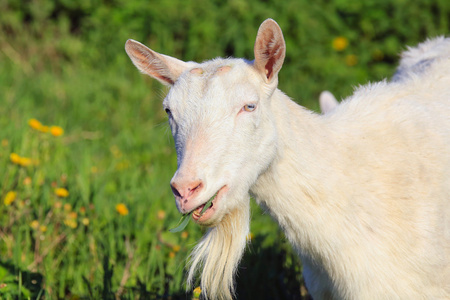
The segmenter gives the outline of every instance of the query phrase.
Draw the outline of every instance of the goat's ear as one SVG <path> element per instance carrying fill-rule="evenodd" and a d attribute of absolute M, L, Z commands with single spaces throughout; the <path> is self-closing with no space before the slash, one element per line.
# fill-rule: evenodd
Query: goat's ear
<path fill-rule="evenodd" d="M 255 59 L 254 64 L 255 68 L 265 76 L 268 82 L 271 82 L 277 75 L 281 68 L 284 61 L 286 48 L 284 38 L 281 30 L 278 24 L 273 19 L 266 19 L 261 25 L 258 31 L 254 48 Z"/>
<path fill-rule="evenodd" d="M 135 66 L 143 73 L 148 75 L 158 80 L 165 85 L 172 86 L 184 70 L 188 69 L 188 64 L 175 58 L 158 53 L 150 49 L 144 45 L 136 41 L 129 39 L 125 45 L 125 50 Z"/>
<path fill-rule="evenodd" d="M 334 109 L 339 103 L 332 93 L 328 91 L 324 91 L 320 94 L 319 99 L 320 108 L 322 113 L 326 113 Z"/>

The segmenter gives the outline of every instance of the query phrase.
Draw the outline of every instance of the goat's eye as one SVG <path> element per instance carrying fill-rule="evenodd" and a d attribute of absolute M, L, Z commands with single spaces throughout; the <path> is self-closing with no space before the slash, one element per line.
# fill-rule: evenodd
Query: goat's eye
<path fill-rule="evenodd" d="M 243 109 L 243 110 L 247 112 L 251 112 L 255 110 L 256 108 L 256 104 L 248 104 L 244 106 Z"/>
<path fill-rule="evenodd" d="M 169 108 L 165 108 L 165 110 L 166 114 L 170 116 L 171 114 L 171 110 Z"/>

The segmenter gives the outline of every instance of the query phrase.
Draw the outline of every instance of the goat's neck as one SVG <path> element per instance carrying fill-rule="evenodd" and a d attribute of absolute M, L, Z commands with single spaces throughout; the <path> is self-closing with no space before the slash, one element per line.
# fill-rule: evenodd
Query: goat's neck
<path fill-rule="evenodd" d="M 326 251 L 333 251 L 339 248 L 337 235 L 345 235 L 343 224 L 348 216 L 342 215 L 339 211 L 345 203 L 338 203 L 333 197 L 333 190 L 340 182 L 333 176 L 340 171 L 333 171 L 337 161 L 335 143 L 330 129 L 328 129 L 321 116 L 311 113 L 297 105 L 277 89 L 272 100 L 272 105 L 278 133 L 277 154 L 267 171 L 260 175 L 252 191 L 258 202 L 269 209 L 272 215 L 284 230 L 288 238 L 302 257 L 309 257 L 316 261 L 330 257 Z"/>

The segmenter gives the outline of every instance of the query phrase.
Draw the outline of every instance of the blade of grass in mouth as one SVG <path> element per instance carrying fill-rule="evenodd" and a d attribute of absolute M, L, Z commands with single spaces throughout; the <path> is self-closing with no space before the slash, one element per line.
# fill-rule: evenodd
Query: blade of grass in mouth
<path fill-rule="evenodd" d="M 194 211 L 194 210 L 189 213 L 183 215 L 180 221 L 180 226 L 179 224 L 176 228 L 170 229 L 168 230 L 173 233 L 179 232 L 185 229 L 188 223 L 189 223 L 190 217 Z M 202 216 L 205 211 L 212 205 L 212 202 L 215 198 L 217 194 L 217 192 L 213 197 L 212 196 L 204 206 L 200 213 L 200 216 Z"/>

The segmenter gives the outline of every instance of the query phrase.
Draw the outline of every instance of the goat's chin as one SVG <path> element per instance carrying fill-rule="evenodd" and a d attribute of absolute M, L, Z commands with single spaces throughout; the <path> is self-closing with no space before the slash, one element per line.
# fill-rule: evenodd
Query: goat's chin
<path fill-rule="evenodd" d="M 235 202 L 238 204 L 225 213 L 218 210 L 217 213 L 222 213 L 222 216 L 211 218 L 211 226 L 192 252 L 189 259 L 190 267 L 188 274 L 188 289 L 192 286 L 196 274 L 202 267 L 201 274 L 201 286 L 202 292 L 207 299 L 231 299 L 234 293 L 234 276 L 245 249 L 250 223 L 250 202 L 248 198 L 243 201 Z"/>

